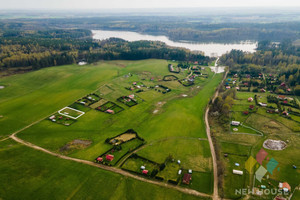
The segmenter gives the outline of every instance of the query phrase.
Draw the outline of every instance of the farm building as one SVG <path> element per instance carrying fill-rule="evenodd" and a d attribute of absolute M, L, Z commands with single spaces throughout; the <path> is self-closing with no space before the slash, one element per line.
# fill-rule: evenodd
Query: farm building
<path fill-rule="evenodd" d="M 191 182 L 192 178 L 191 174 L 186 173 L 186 175 L 185 173 L 182 181 L 183 183 L 188 185 L 189 183 L 190 185 L 190 180 Z"/>
<path fill-rule="evenodd" d="M 232 120 L 231 125 L 235 126 L 239 126 L 240 124 L 240 122 L 238 121 L 233 121 Z"/>
<path fill-rule="evenodd" d="M 290 185 L 286 182 L 282 183 L 280 181 L 279 185 L 279 189 L 281 189 L 285 192 L 287 192 L 291 191 L 291 189 Z"/>
<path fill-rule="evenodd" d="M 233 174 L 239 175 L 243 175 L 243 171 L 237 170 L 233 170 Z"/>
<path fill-rule="evenodd" d="M 114 159 L 114 156 L 110 154 L 109 154 L 107 155 L 106 156 L 106 160 L 111 161 Z"/>

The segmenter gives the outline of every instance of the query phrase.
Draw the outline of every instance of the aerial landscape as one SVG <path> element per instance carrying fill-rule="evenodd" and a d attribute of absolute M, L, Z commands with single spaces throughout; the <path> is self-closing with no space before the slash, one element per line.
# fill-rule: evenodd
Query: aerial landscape
<path fill-rule="evenodd" d="M 0 11 L 0 200 L 23 199 L 134 199 L 265 200 L 300 200 L 300 3 L 291 0 L 283 1 L 254 0 L 250 3 L 232 0 L 206 2 L 189 0 L 172 2 L 168 0 L 147 2 L 128 0 L 99 1 L 93 0 L 82 1 L 72 0 L 34 1 L 2 1 Z"/>

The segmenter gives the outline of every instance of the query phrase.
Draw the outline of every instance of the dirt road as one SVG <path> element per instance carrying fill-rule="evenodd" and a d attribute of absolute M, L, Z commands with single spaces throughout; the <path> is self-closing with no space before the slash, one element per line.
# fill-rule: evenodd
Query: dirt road
<path fill-rule="evenodd" d="M 99 164 L 89 161 L 70 157 L 55 153 L 43 148 L 28 142 L 24 141 L 16 136 L 16 134 L 11 134 L 10 138 L 17 142 L 29 147 L 43 152 L 62 159 L 73 161 L 91 166 L 99 168 L 112 172 L 120 174 L 127 177 L 133 178 L 137 180 L 149 183 L 168 188 L 176 190 L 187 194 L 192 195 L 203 197 L 211 197 L 211 195 L 199 192 L 198 191 L 178 186 L 174 186 L 169 184 L 157 181 L 144 178 L 140 176 L 132 174 L 123 170 L 117 168 Z"/>
<path fill-rule="evenodd" d="M 217 167 L 217 163 L 215 151 L 211 136 L 210 128 L 208 120 L 209 106 L 207 106 L 205 114 L 205 118 L 206 130 L 207 136 L 209 143 L 212 157 L 213 163 L 214 182 L 213 199 L 214 200 L 218 200 L 220 199 L 218 193 L 218 178 Z M 218 90 L 217 90 L 212 100 L 213 103 L 215 99 L 218 95 Z M 228 71 L 226 71 L 226 72 L 223 79 L 221 83 L 221 85 L 227 76 Z"/>

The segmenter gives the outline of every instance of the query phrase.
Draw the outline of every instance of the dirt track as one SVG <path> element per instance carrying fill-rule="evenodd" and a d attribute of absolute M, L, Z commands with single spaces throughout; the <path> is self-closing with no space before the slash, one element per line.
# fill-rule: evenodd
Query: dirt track
<path fill-rule="evenodd" d="M 17 142 L 29 147 L 43 152 L 62 159 L 69 160 L 88 165 L 99 168 L 116 173 L 120 174 L 127 177 L 133 178 L 137 180 L 149 183 L 168 188 L 177 190 L 178 191 L 188 194 L 203 197 L 211 197 L 211 195 L 199 192 L 195 190 L 190 189 L 177 186 L 175 186 L 165 183 L 157 181 L 144 178 L 140 176 L 135 175 L 117 168 L 99 164 L 89 161 L 70 157 L 55 153 L 43 148 L 28 142 L 24 141 L 16 136 L 16 132 L 9 137 L 12 139 Z"/>
<path fill-rule="evenodd" d="M 205 114 L 205 118 L 206 130 L 207 136 L 209 143 L 212 157 L 213 163 L 214 181 L 214 188 L 213 197 L 212 195 L 213 200 L 218 200 L 220 199 L 218 193 L 218 180 L 217 167 L 217 163 L 215 151 L 214 146 L 212 141 L 211 136 L 210 128 L 208 120 L 209 106 L 207 106 Z M 215 99 L 218 95 L 218 90 L 217 90 L 212 100 L 213 103 Z M 221 83 L 221 85 L 227 76 L 228 71 L 226 71 L 226 72 L 223 79 Z"/>

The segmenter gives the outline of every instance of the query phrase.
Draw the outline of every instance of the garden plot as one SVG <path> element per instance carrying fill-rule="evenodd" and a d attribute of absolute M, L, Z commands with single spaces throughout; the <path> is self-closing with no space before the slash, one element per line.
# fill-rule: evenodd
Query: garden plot
<path fill-rule="evenodd" d="M 172 160 L 167 161 L 164 165 L 165 166 L 163 170 L 158 173 L 157 176 L 163 178 L 165 180 L 174 184 L 177 184 L 179 182 L 181 171 L 179 175 L 179 170 L 181 170 L 181 168 L 180 161 L 176 160 Z"/>
<path fill-rule="evenodd" d="M 126 142 L 136 138 L 138 137 L 137 133 L 131 129 L 129 130 L 126 131 L 126 132 L 119 135 L 113 138 L 108 138 L 107 141 L 109 144 L 115 145 L 119 145 Z"/>
<path fill-rule="evenodd" d="M 152 86 L 149 88 L 156 90 L 154 91 L 161 92 L 163 94 L 165 94 L 171 91 L 171 89 L 165 86 L 161 85 L 155 85 L 157 86 Z"/>
<path fill-rule="evenodd" d="M 117 101 L 118 101 L 126 105 L 127 106 L 131 107 L 136 105 L 138 104 L 136 100 L 135 101 L 134 96 L 130 95 L 128 96 L 123 96 L 118 98 Z"/>
<path fill-rule="evenodd" d="M 157 173 L 159 170 L 159 166 L 161 165 L 157 163 L 139 156 L 136 154 L 132 154 L 129 159 L 127 159 L 125 163 L 121 166 L 122 169 L 135 173 L 142 174 L 148 176 L 154 177 Z M 144 171 L 145 170 L 147 171 Z"/>
<path fill-rule="evenodd" d="M 173 81 L 178 80 L 178 77 L 177 77 L 173 75 L 167 75 L 163 77 L 163 81 Z"/>
<path fill-rule="evenodd" d="M 144 144 L 144 140 L 140 138 L 135 138 L 131 140 L 123 143 L 119 145 L 114 145 L 110 150 L 99 156 L 95 159 L 96 162 L 107 165 L 115 165 L 127 154 L 133 151 L 138 148 Z"/>
<path fill-rule="evenodd" d="M 53 115 L 48 118 L 51 121 L 55 123 L 60 124 L 67 126 L 68 126 L 74 123 L 75 121 L 76 123 L 76 120 L 65 116 L 63 115 L 59 115 L 61 114 L 57 113 Z"/>
<path fill-rule="evenodd" d="M 83 98 L 79 100 L 78 99 L 78 103 L 83 104 L 81 105 L 89 106 L 99 101 L 101 98 L 100 96 L 94 93 L 92 94 L 90 94 Z"/>
<path fill-rule="evenodd" d="M 66 107 L 58 111 L 59 114 L 72 119 L 77 119 L 83 115 L 85 114 L 85 112 L 78 110 L 75 109 L 70 107 Z"/>
<path fill-rule="evenodd" d="M 125 109 L 121 107 L 114 103 L 114 102 L 109 101 L 105 103 L 100 106 L 99 106 L 96 108 L 95 109 L 99 111 L 111 114 L 116 114 L 124 110 Z"/>

